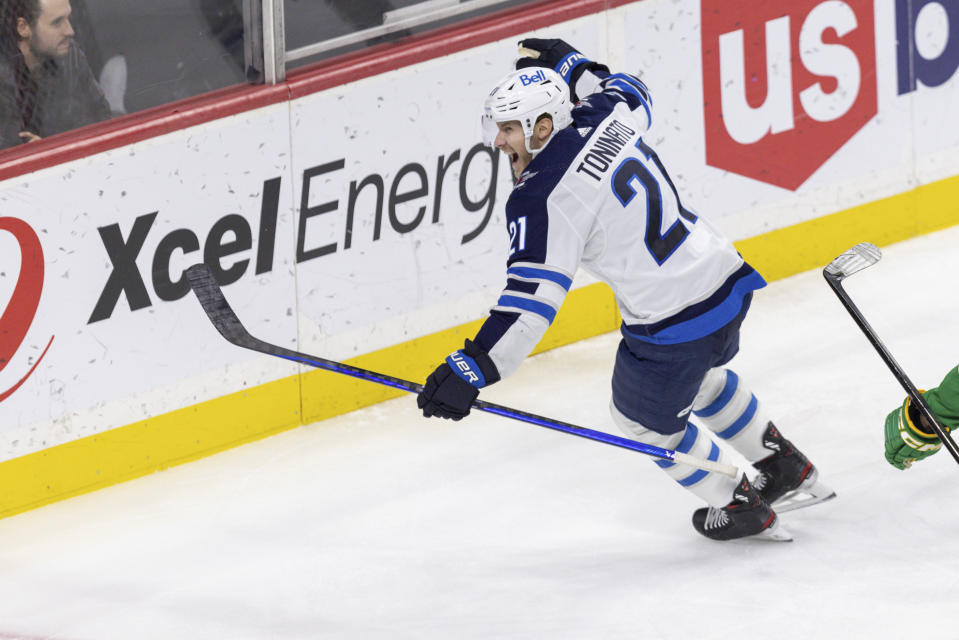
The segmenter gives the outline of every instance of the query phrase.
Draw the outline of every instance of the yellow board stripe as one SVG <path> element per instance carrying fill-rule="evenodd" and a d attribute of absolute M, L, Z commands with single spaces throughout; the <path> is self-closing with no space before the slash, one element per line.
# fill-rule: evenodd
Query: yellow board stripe
<path fill-rule="evenodd" d="M 161 470 L 287 430 L 405 394 L 401 391 L 325 371 L 310 371 L 21 457 L 0 464 L 0 517 L 5 517 Z M 902 194 L 750 238 L 735 244 L 744 257 L 770 281 L 823 266 L 855 243 L 868 241 L 881 246 L 959 224 L 959 175 Z M 423 380 L 443 355 L 462 346 L 464 339 L 473 336 L 483 321 L 479 320 L 349 360 L 349 364 L 411 380 Z M 534 353 L 618 329 L 620 320 L 612 294 L 605 284 L 593 284 L 570 292 L 557 318 Z M 411 397 L 409 411 L 416 411 Z"/>
<path fill-rule="evenodd" d="M 868 242 L 882 246 L 959 224 L 959 176 L 916 188 L 918 189 L 774 231 L 735 243 L 743 255 L 769 282 L 823 266 L 855 243 Z"/>

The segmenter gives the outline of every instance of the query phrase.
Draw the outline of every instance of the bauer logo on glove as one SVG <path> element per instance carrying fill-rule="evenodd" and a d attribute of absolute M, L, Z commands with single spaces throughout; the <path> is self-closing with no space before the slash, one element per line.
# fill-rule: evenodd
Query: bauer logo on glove
<path fill-rule="evenodd" d="M 460 351 L 456 351 L 449 355 L 446 362 L 453 368 L 454 372 L 474 387 L 481 388 L 486 385 L 485 379 L 478 372 L 479 368 L 474 360 Z"/>
<path fill-rule="evenodd" d="M 590 62 L 584 55 L 578 52 L 573 52 L 561 61 L 556 71 L 565 78 L 569 78 L 573 69 L 580 63 L 586 63 Z"/>

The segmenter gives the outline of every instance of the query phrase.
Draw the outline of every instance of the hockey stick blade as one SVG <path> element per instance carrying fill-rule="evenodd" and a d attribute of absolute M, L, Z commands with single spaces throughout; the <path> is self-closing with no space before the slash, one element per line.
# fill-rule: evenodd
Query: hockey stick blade
<path fill-rule="evenodd" d="M 256 339 L 246 330 L 226 300 L 207 265 L 203 264 L 196 264 L 186 269 L 186 277 L 195 295 L 214 326 L 223 337 L 235 345 L 259 351 Z"/>
<path fill-rule="evenodd" d="M 193 291 L 212 324 L 223 337 L 234 345 L 310 366 L 348 375 L 404 390 L 418 393 L 422 387 L 414 383 L 378 374 L 340 363 L 298 352 L 265 342 L 252 336 L 243 325 L 227 301 L 212 272 L 206 264 L 200 263 L 186 269 L 186 276 Z"/>
<path fill-rule="evenodd" d="M 827 278 L 831 277 L 838 280 L 844 279 L 878 262 L 881 258 L 881 251 L 872 243 L 859 243 L 841 254 L 824 268 L 824 274 Z"/>
<path fill-rule="evenodd" d="M 193 291 L 210 321 L 221 335 L 228 341 L 237 346 L 329 371 L 343 374 L 418 394 L 422 389 L 421 385 L 408 381 L 274 345 L 253 337 L 243 325 L 227 301 L 210 268 L 203 263 L 190 266 L 185 274 Z M 694 457 L 684 453 L 662 448 L 606 433 L 589 429 L 477 399 L 472 406 L 479 410 L 635 451 L 654 457 L 737 478 L 743 473 L 735 466 Z"/>
<path fill-rule="evenodd" d="M 959 464 L 959 447 L 936 417 L 917 388 L 886 347 L 842 285 L 843 279 L 872 265 L 880 260 L 882 254 L 876 246 L 869 243 L 859 243 L 839 256 L 823 269 L 823 276 L 844 307 L 909 397 L 918 411 L 923 415 L 944 446 Z"/>

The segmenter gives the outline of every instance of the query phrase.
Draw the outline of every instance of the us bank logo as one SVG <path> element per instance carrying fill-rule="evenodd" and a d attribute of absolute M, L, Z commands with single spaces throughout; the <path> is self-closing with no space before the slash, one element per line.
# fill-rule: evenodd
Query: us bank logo
<path fill-rule="evenodd" d="M 35 231 L 24 221 L 10 217 L 0 217 L 0 235 L 11 234 L 19 252 L 4 251 L 0 258 L 0 272 L 10 273 L 12 267 L 18 275 L 12 293 L 5 307 L 0 307 L 0 374 L 10 365 L 21 369 L 13 371 L 13 383 L 0 383 L 0 402 L 12 395 L 34 372 L 47 353 L 53 340 L 52 335 L 41 353 L 32 364 L 25 358 L 17 358 L 16 362 L 24 362 L 13 366 L 14 357 L 23 346 L 38 309 L 44 281 L 44 257 L 41 243 Z M 15 262 L 15 253 L 19 253 L 19 270 Z M 9 241 L 2 246 L 9 247 Z"/>
<path fill-rule="evenodd" d="M 702 54 L 703 58 L 707 164 L 794 191 L 877 113 L 875 33 L 873 0 L 702 0 Z"/>
<path fill-rule="evenodd" d="M 877 69 L 874 0 L 701 0 L 702 48 L 706 150 L 706 164 L 791 190 L 797 189 L 877 113 L 877 74 L 897 74 L 893 80 L 899 95 L 944 84 L 955 76 L 959 63 L 959 0 L 894 0 L 895 41 L 881 44 L 895 49 L 895 69 Z"/>

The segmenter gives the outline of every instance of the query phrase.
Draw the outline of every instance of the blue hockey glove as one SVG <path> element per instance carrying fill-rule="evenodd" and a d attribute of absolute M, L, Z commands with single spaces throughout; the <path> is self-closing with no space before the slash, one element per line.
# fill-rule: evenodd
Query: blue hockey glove
<path fill-rule="evenodd" d="M 483 349 L 471 341 L 466 339 L 465 348 L 452 353 L 427 379 L 423 390 L 417 395 L 417 404 L 426 417 L 435 416 L 456 421 L 468 415 L 480 389 L 499 380 L 499 375 L 494 363 Z"/>
<path fill-rule="evenodd" d="M 574 103 L 578 101 L 575 92 L 576 82 L 585 70 L 600 70 L 608 71 L 608 67 L 590 60 L 563 40 L 557 39 L 543 39 L 531 38 L 520 41 L 520 47 L 534 51 L 539 54 L 537 58 L 529 57 L 521 57 L 516 63 L 516 70 L 532 67 L 544 67 L 552 69 L 561 75 L 570 87 L 571 97 Z"/>

